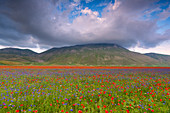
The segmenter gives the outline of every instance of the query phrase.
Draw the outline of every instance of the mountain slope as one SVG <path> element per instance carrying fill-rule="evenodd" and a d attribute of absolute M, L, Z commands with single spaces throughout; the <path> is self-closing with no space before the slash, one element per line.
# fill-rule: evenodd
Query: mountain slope
<path fill-rule="evenodd" d="M 0 49 L 0 54 L 14 54 L 22 56 L 30 56 L 38 54 L 37 53 L 32 51 L 28 49 L 24 49 L 12 48 L 3 48 L 5 49 Z"/>
<path fill-rule="evenodd" d="M 170 62 L 170 55 L 166 55 L 154 53 L 148 53 L 144 54 L 152 58 L 156 59 L 160 61 L 160 63 L 165 64 L 169 64 Z"/>
<path fill-rule="evenodd" d="M 85 45 L 79 45 L 70 47 L 58 48 L 53 48 L 47 51 L 40 54 L 40 56 L 43 60 L 48 61 L 44 64 L 50 65 L 48 64 L 53 65 L 57 64 L 60 65 L 67 65 L 65 64 L 74 65 L 78 64 L 81 65 L 142 65 L 140 66 L 149 65 L 154 65 L 159 64 L 159 61 L 155 59 L 139 53 L 132 52 L 118 45 L 114 44 L 89 44 Z"/>
<path fill-rule="evenodd" d="M 142 54 L 135 52 L 130 51 L 118 45 L 114 44 L 87 44 L 85 45 L 78 45 L 74 46 L 57 48 L 53 48 L 39 54 L 27 49 L 25 50 L 21 49 L 11 48 L 1 49 L 0 52 L 0 65 L 109 65 L 115 66 L 113 65 L 120 66 L 125 66 L 129 65 L 134 66 L 147 66 L 149 65 L 170 66 L 170 56 L 168 55 L 154 54 Z"/>
<path fill-rule="evenodd" d="M 0 64 L 3 65 L 3 64 L 6 65 L 4 64 L 9 65 L 19 65 L 26 64 L 28 65 L 32 63 L 33 62 L 37 62 L 40 60 L 35 56 L 39 55 L 37 53 L 32 51 L 28 49 L 24 49 L 12 48 L 7 48 L 3 49 L 0 49 Z"/>

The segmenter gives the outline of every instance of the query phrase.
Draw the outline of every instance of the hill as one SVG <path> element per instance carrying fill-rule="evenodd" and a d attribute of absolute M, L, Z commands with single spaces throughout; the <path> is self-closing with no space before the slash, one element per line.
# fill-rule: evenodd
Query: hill
<path fill-rule="evenodd" d="M 12 48 L 6 48 L 4 49 L 0 49 L 0 64 L 3 65 L 28 65 L 34 62 L 39 62 L 39 58 L 36 58 L 38 54 L 37 53 L 32 51 L 28 49 L 24 49 Z"/>
<path fill-rule="evenodd" d="M 152 58 L 159 60 L 161 64 L 167 64 L 167 66 L 170 62 L 170 55 L 166 55 L 154 53 L 147 53 L 144 55 L 146 55 Z"/>
<path fill-rule="evenodd" d="M 0 64 L 3 65 L 10 65 L 11 62 L 14 65 L 97 65 L 126 66 L 158 66 L 156 65 L 163 66 L 169 66 L 170 64 L 170 56 L 168 55 L 154 54 L 153 53 L 143 54 L 135 52 L 129 51 L 128 49 L 124 48 L 119 45 L 115 44 L 106 44 L 102 43 L 104 44 L 90 44 L 80 45 L 65 47 L 57 48 L 53 48 L 39 54 L 27 49 L 27 50 L 12 48 L 1 49 L 0 52 Z"/>

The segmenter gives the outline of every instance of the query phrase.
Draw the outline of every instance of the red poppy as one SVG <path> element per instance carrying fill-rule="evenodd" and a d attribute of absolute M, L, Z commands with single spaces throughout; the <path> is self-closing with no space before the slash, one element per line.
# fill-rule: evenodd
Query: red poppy
<path fill-rule="evenodd" d="M 105 113 L 108 113 L 107 109 L 106 111 L 105 109 Z"/>
<path fill-rule="evenodd" d="M 79 109 L 78 113 L 82 113 L 81 109 L 80 111 Z"/>
<path fill-rule="evenodd" d="M 129 113 L 129 110 L 125 110 L 128 112 L 126 113 Z"/>
<path fill-rule="evenodd" d="M 23 106 L 23 104 L 19 105 L 22 106 Z"/>
<path fill-rule="evenodd" d="M 19 112 L 19 110 L 14 111 L 17 112 Z"/>

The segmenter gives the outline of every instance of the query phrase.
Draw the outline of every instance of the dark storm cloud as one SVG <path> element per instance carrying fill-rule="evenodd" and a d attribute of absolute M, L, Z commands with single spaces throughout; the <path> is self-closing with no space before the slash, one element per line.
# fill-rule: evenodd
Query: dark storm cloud
<path fill-rule="evenodd" d="M 162 42 L 169 39 L 169 35 L 166 31 L 164 35 L 161 35 L 155 32 L 158 30 L 157 23 L 158 19 L 153 20 L 151 19 L 144 20 L 139 18 L 144 15 L 144 10 L 155 8 L 159 6 L 154 4 L 159 0 L 127 0 L 117 1 L 113 4 L 110 3 L 107 7 L 103 10 L 102 17 L 98 17 L 97 12 L 92 11 L 89 9 L 80 9 L 77 13 L 85 13 L 73 20 L 73 23 L 70 23 L 68 17 L 70 13 L 78 5 L 82 5 L 77 2 L 72 3 L 67 0 L 0 0 L 0 45 L 13 45 L 23 47 L 36 47 L 37 43 L 41 48 L 48 48 L 54 46 L 73 45 L 77 44 L 94 43 L 116 43 L 121 45 L 127 47 L 138 45 L 146 48 L 153 47 Z M 161 16 L 162 19 L 164 15 L 168 15 L 166 9 Z"/>
<path fill-rule="evenodd" d="M 5 14 L 5 18 L 8 18 L 15 22 L 13 22 L 14 23 L 17 23 L 14 29 L 19 32 L 23 34 L 29 34 L 33 36 L 39 43 L 43 42 L 48 44 L 56 42 L 61 42 L 66 39 L 60 39 L 58 35 L 53 36 L 54 33 L 52 32 L 59 32 L 58 26 L 59 27 L 60 27 L 60 23 L 58 19 L 65 16 L 63 15 L 65 14 L 58 15 L 58 13 L 55 13 L 54 9 L 58 6 L 55 4 L 59 1 L 52 1 L 52 2 L 44 0 L 45 1 L 35 0 L 4 0 L 3 2 L 2 0 L 1 6 L 5 7 L 5 10 L 1 10 L 1 15 L 4 16 Z M 6 22 L 1 21 L 1 25 L 4 24 L 6 25 L 2 25 L 7 27 L 6 30 L 10 30 L 10 26 L 8 24 L 12 23 L 12 22 L 8 21 Z M 18 37 L 13 37 L 13 39 L 18 41 L 22 40 L 27 41 L 24 36 L 20 36 L 20 38 Z M 5 40 L 11 39 L 11 35 L 10 37 L 4 37 L 5 34 L 1 34 L 1 38 L 5 38 Z M 59 24 L 54 26 L 53 24 Z M 53 20 L 51 19 L 56 18 Z M 16 44 L 18 43 L 13 43 Z"/>

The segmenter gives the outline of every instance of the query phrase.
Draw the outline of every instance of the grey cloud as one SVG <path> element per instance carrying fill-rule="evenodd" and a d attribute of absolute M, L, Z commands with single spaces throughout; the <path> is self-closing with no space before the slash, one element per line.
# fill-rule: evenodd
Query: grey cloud
<path fill-rule="evenodd" d="M 123 2 L 122 0 L 122 5 L 120 7 L 122 11 L 129 12 L 129 13 L 134 12 L 145 10 L 148 8 L 156 7 L 154 5 L 154 3 L 160 1 L 158 0 L 124 0 Z"/>
<path fill-rule="evenodd" d="M 125 47 L 130 47 L 139 44 L 139 46 L 146 48 L 153 47 L 162 42 L 169 39 L 169 35 L 167 32 L 162 35 L 156 33 L 157 29 L 157 20 L 140 20 L 139 18 L 143 13 L 146 9 L 151 8 L 156 9 L 154 3 L 159 0 L 122 0 L 120 6 L 115 10 L 109 9 L 114 5 L 112 4 L 108 5 L 104 10 L 101 18 L 91 14 L 79 16 L 72 21 L 74 22 L 70 24 L 68 16 L 75 7 L 68 7 L 71 3 L 67 0 L 1 0 L 0 3 L 0 21 L 0 45 L 16 45 L 22 47 L 26 46 L 29 47 L 36 47 L 37 44 L 39 44 L 41 48 L 49 48 L 55 46 L 72 45 L 90 43 L 116 43 L 121 45 Z M 57 8 L 64 8 L 59 4 L 65 4 L 65 10 L 61 11 Z M 79 3 L 79 0 L 74 1 Z"/>
<path fill-rule="evenodd" d="M 51 45 L 56 46 L 52 43 L 57 42 L 59 43 L 66 39 L 65 38 L 63 39 L 60 38 L 64 35 L 62 34 L 58 34 L 58 32 L 60 33 L 62 32 L 59 28 L 62 23 L 63 23 L 64 19 L 62 18 L 66 18 L 67 14 L 58 12 L 55 12 L 57 6 L 57 2 L 61 2 L 59 1 L 55 1 L 49 2 L 45 0 L 40 1 L 38 0 L 15 0 L 8 1 L 4 2 L 4 6 L 5 4 L 7 8 L 8 6 L 8 11 L 2 11 L 2 14 L 13 20 L 17 23 L 19 24 L 16 28 L 18 31 L 26 34 L 30 34 L 35 38 L 37 39 L 39 43 L 43 42 L 43 43 L 48 45 L 53 44 Z"/>
<path fill-rule="evenodd" d="M 88 18 L 86 16 L 78 19 L 79 23 L 74 22 L 82 27 L 78 28 L 78 29 L 82 29 L 83 32 L 85 28 L 91 29 L 91 31 L 87 32 L 87 34 L 91 34 L 94 40 L 91 41 L 98 42 L 110 42 L 117 43 L 126 47 L 135 46 L 137 45 L 144 48 L 154 47 L 158 44 L 166 40 L 170 40 L 169 36 L 165 35 L 161 35 L 155 32 L 158 30 L 157 23 L 158 20 L 154 20 L 150 19 L 146 20 L 142 20 L 138 17 L 143 14 L 144 9 L 145 9 L 149 8 L 150 4 L 158 1 L 144 1 L 143 6 L 142 3 L 140 7 L 138 7 L 139 3 L 135 0 L 131 0 L 130 4 L 129 2 L 122 3 L 123 2 L 124 1 L 118 1 L 122 4 L 117 9 L 112 10 L 113 5 L 108 6 L 103 13 L 102 16 L 106 21 L 101 24 L 97 24 L 99 23 L 94 24 L 94 18 L 88 19 L 89 18 L 92 16 L 88 15 Z M 130 5 L 134 5 L 132 4 L 137 5 L 132 7 Z M 126 7 L 131 7 L 130 10 Z M 132 11 L 129 14 L 128 11 Z M 95 34 L 93 33 L 97 34 L 99 35 L 93 35 Z M 85 22 L 82 24 L 80 23 Z M 127 11 L 124 10 L 127 9 Z M 109 12 L 107 11 L 110 10 Z M 108 27 L 103 27 L 106 26 Z"/>
<path fill-rule="evenodd" d="M 159 17 L 163 20 L 168 19 L 166 18 L 170 17 L 170 4 L 168 8 L 163 10 L 163 12 L 159 14 Z"/>

